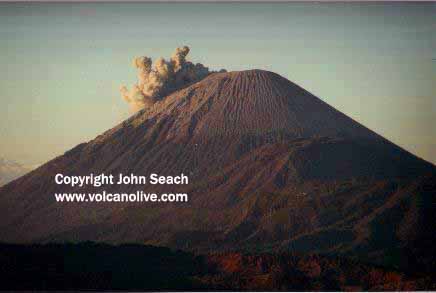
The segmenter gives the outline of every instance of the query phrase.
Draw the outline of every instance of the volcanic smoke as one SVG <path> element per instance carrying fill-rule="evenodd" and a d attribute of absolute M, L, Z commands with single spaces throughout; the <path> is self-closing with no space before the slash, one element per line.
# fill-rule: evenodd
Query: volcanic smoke
<path fill-rule="evenodd" d="M 123 84 L 119 89 L 124 100 L 128 102 L 133 112 L 138 111 L 142 109 L 151 107 L 154 103 L 171 93 L 203 79 L 203 78 L 216 71 L 211 71 L 201 63 L 194 64 L 186 59 L 190 51 L 189 47 L 185 46 L 176 49 L 169 61 L 161 57 L 155 61 L 153 66 L 151 58 L 146 56 L 138 57 L 133 60 L 133 64 L 137 69 L 138 82 L 134 84 L 130 90 Z M 222 69 L 218 72 L 226 72 L 226 70 Z"/>

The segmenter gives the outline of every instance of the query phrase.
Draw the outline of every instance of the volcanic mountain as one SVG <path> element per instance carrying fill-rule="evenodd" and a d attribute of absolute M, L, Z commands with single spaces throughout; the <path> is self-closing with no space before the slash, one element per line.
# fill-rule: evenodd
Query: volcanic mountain
<path fill-rule="evenodd" d="M 436 187 L 436 168 L 395 145 L 341 113 L 297 85 L 274 73 L 260 70 L 213 74 L 186 88 L 173 93 L 87 143 L 83 143 L 0 189 L 0 240 L 7 242 L 96 241 L 115 243 L 133 242 L 199 251 L 236 250 L 285 250 L 352 255 L 371 262 L 401 266 L 424 265 L 430 268 L 434 265 L 434 227 L 436 211 L 433 198 Z M 68 187 L 56 185 L 53 178 L 57 173 L 71 175 L 108 174 L 177 175 L 183 172 L 189 176 L 190 183 L 186 186 L 136 186 Z M 185 203 L 60 203 L 55 201 L 54 192 L 134 192 L 139 189 L 148 192 L 187 192 L 190 200 Z"/>
<path fill-rule="evenodd" d="M 14 161 L 5 159 L 4 158 L 0 158 L 0 186 L 1 186 L 23 175 L 28 172 L 32 169 L 32 167 L 26 166 Z"/>

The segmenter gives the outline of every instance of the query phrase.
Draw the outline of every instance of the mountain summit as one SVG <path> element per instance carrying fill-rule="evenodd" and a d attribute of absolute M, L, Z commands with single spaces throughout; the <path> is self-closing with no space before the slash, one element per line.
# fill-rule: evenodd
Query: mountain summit
<path fill-rule="evenodd" d="M 215 73 L 188 87 L 173 93 L 89 142 L 80 145 L 0 189 L 0 213 L 4 214 L 0 229 L 0 240 L 18 242 L 77 241 L 134 242 L 204 251 L 225 250 L 258 250 L 279 249 L 305 252 L 340 253 L 359 257 L 371 262 L 400 266 L 408 266 L 412 262 L 431 267 L 429 261 L 434 259 L 433 236 L 436 211 L 432 200 L 435 187 L 435 167 L 400 148 L 338 111 L 297 85 L 274 73 L 260 70 Z M 181 187 L 139 185 L 146 192 L 188 192 L 188 203 L 57 203 L 52 195 L 56 192 L 92 192 L 106 190 L 113 192 L 135 192 L 138 186 L 115 186 L 95 188 L 60 187 L 53 182 L 57 173 L 68 175 L 84 175 L 105 173 L 178 175 L 182 172 L 189 175 L 189 185 Z"/>
<path fill-rule="evenodd" d="M 141 116 L 147 119 L 162 114 L 170 115 L 174 124 L 170 132 L 177 132 L 185 138 L 214 138 L 218 136 L 231 137 L 248 135 L 283 134 L 288 138 L 316 137 L 317 136 L 375 138 L 375 134 L 350 119 L 300 87 L 275 73 L 259 70 L 250 70 L 241 72 L 217 73 L 190 87 L 171 95 L 151 109 L 143 111 Z M 179 129 L 184 130 L 180 134 Z"/>

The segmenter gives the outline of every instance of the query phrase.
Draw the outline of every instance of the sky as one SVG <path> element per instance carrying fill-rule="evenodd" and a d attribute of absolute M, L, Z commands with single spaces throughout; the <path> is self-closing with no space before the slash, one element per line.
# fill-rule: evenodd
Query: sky
<path fill-rule="evenodd" d="M 258 68 L 273 71 L 298 84 L 339 110 L 400 146 L 426 160 L 436 164 L 436 3 L 315 3 L 59 3 L 0 3 L 0 146 L 0 156 L 28 165 L 41 164 L 63 153 L 78 144 L 90 140 L 129 117 L 128 105 L 120 98 L 119 89 L 121 84 L 131 85 L 136 82 L 136 71 L 131 64 L 135 56 L 169 57 L 176 47 L 187 45 L 191 48 L 189 59 L 195 63 L 200 62 L 212 69 L 242 70 Z"/>

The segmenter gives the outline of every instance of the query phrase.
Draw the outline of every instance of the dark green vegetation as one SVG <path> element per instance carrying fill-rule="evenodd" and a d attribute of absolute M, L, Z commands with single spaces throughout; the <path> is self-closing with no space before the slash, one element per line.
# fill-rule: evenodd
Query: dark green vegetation
<path fill-rule="evenodd" d="M 199 256 L 190 253 L 155 247 L 129 244 L 116 246 L 87 242 L 76 244 L 16 245 L 0 244 L 0 273 L 2 277 L 0 289 L 19 290 L 156 290 L 164 291 L 173 290 L 353 290 L 432 290 L 436 289 L 434 276 L 406 273 L 363 264 L 349 259 L 312 255 L 300 256 L 287 253 L 263 253 L 253 254 L 231 253 L 218 253 Z"/>
<path fill-rule="evenodd" d="M 190 254 L 179 251 L 172 251 L 166 248 L 136 245 L 125 245 L 115 246 L 87 242 L 78 244 L 63 244 L 27 245 L 29 246 L 5 244 L 0 245 L 0 267 L 2 278 L 0 289 L 26 290 L 35 289 L 51 290 L 56 289 L 104 289 L 119 290 L 123 289 L 160 290 L 188 289 L 193 287 L 191 277 L 199 270 L 194 267 L 200 262 Z"/>

